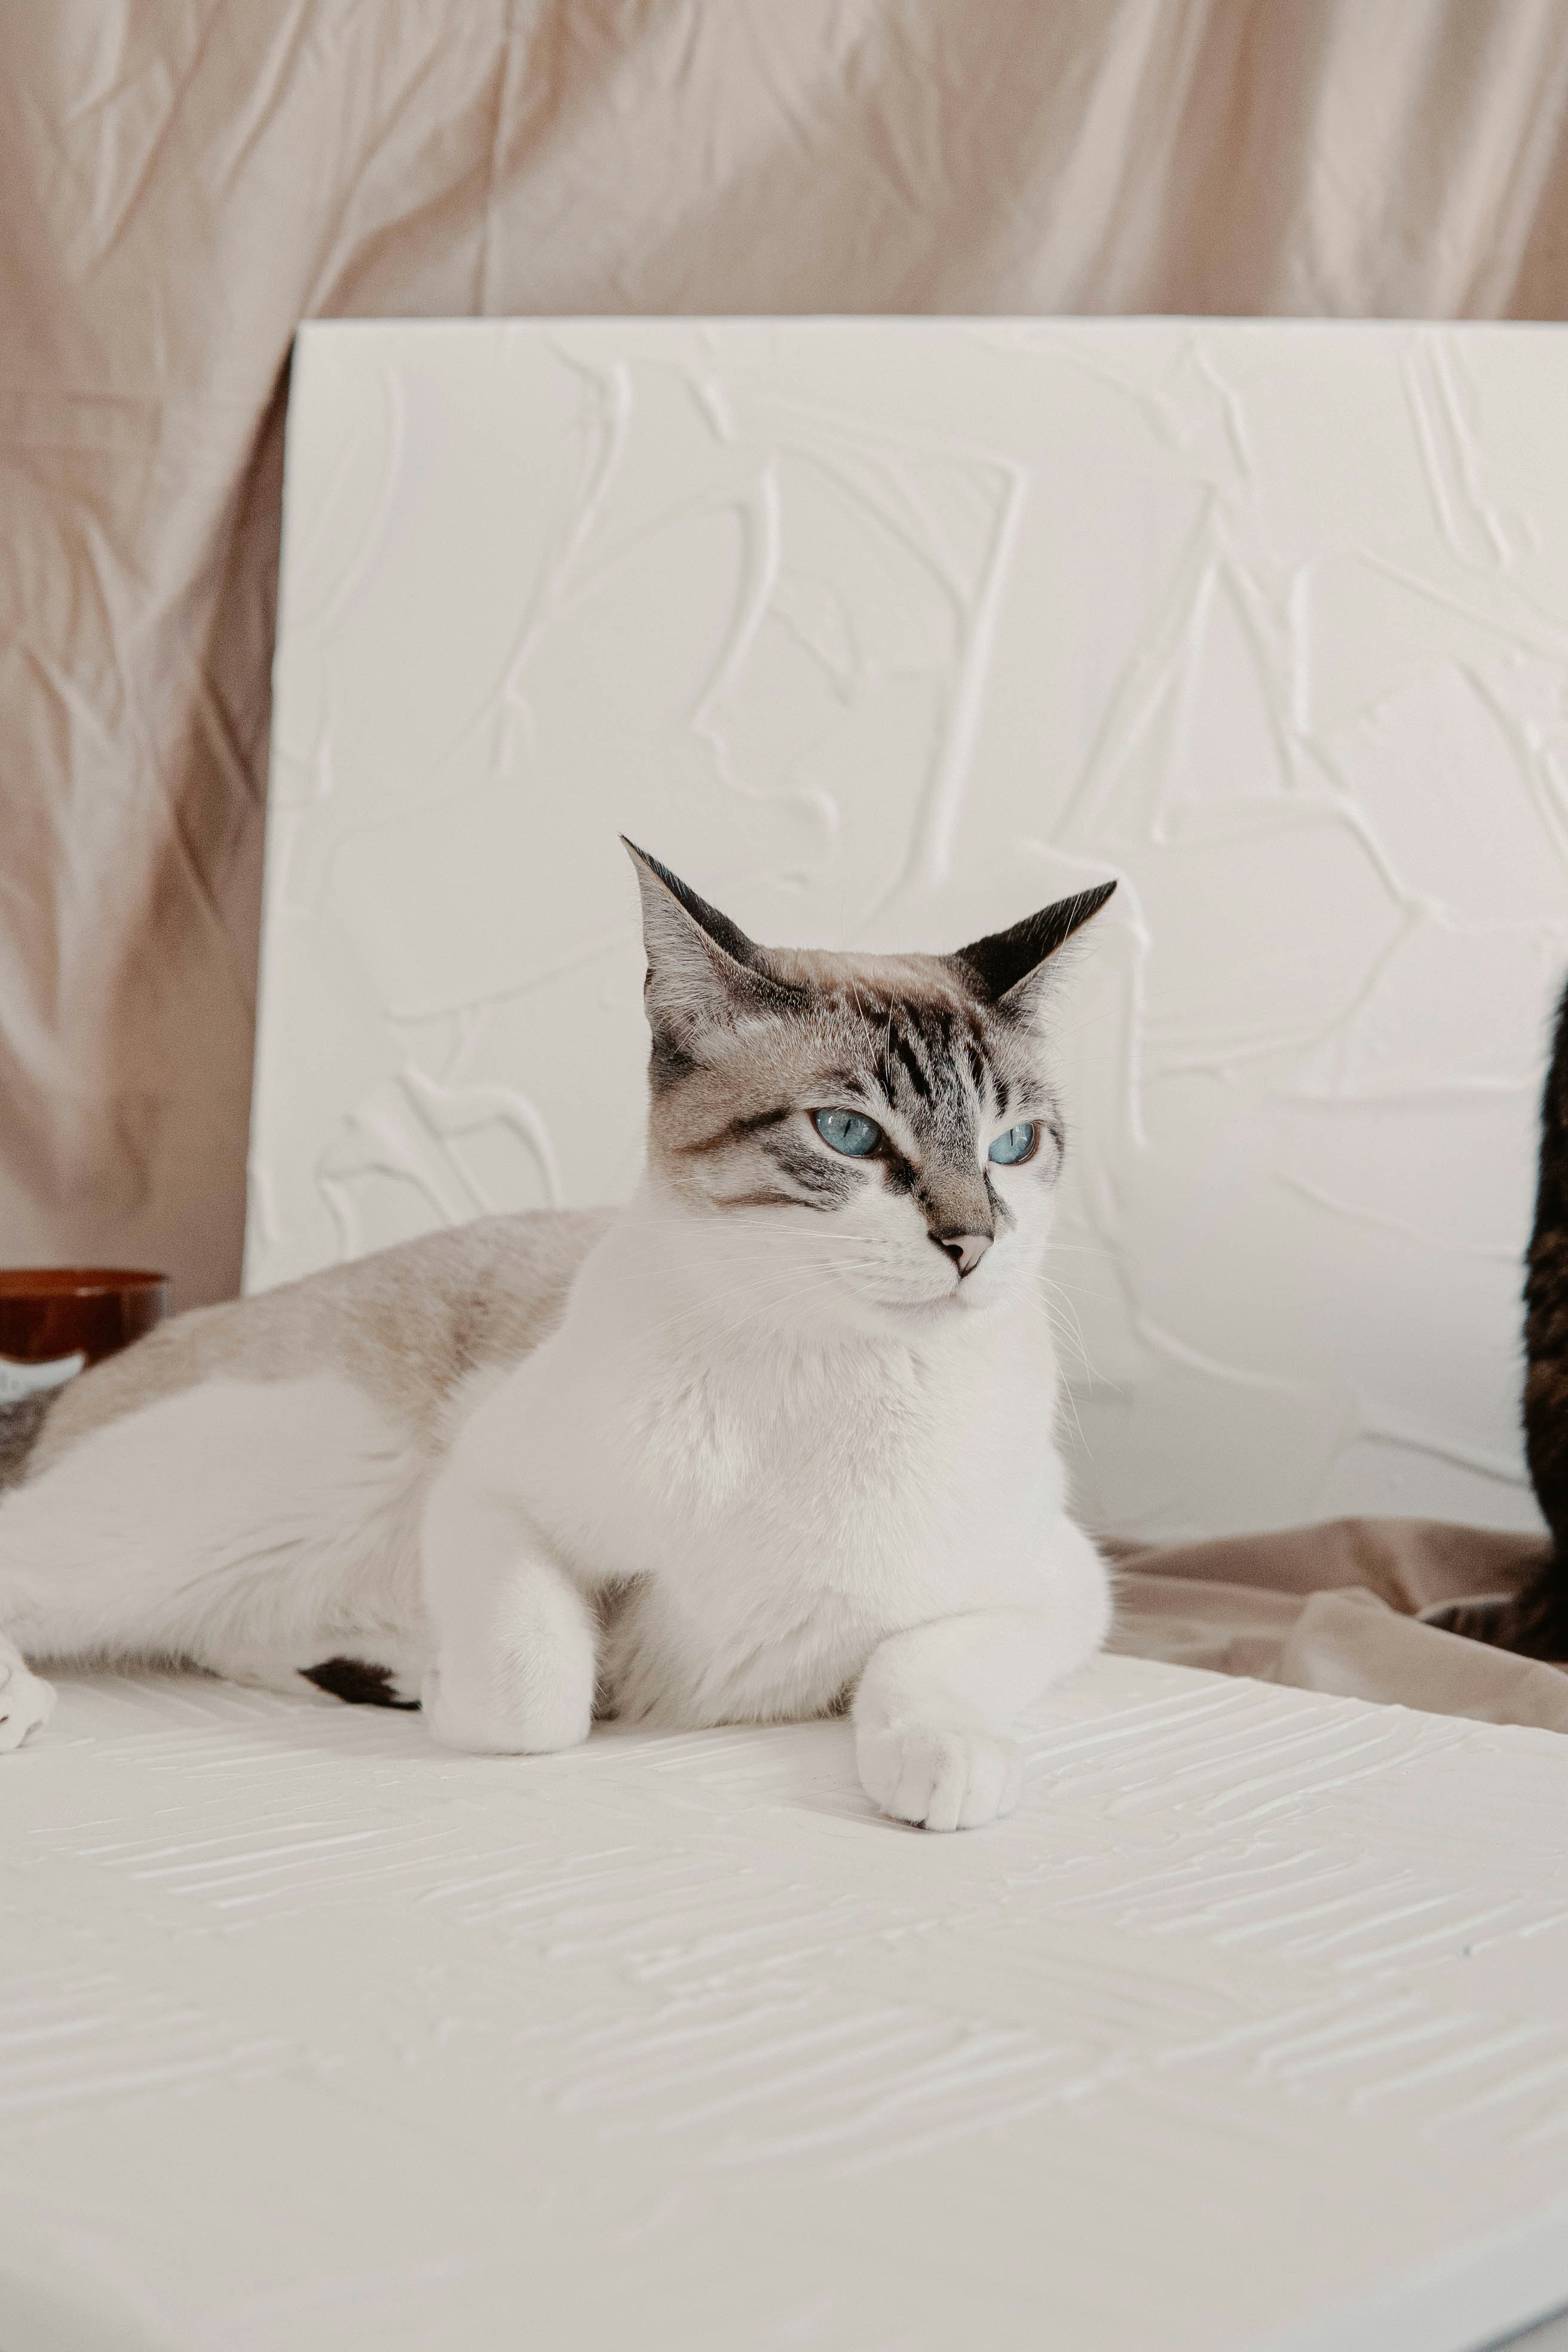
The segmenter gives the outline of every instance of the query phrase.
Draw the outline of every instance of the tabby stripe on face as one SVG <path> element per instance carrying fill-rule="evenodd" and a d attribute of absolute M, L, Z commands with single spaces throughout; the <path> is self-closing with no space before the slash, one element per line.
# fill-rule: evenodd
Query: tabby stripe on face
<path fill-rule="evenodd" d="M 895 1034 L 891 1040 L 893 1051 L 908 1075 L 910 1085 L 921 1100 L 931 1101 L 933 1097 L 933 1087 L 914 1050 L 910 1038 L 903 1034 Z M 882 1056 L 879 1060 L 879 1072 L 885 1072 L 890 1080 L 892 1072 Z M 889 1087 L 889 1100 L 893 1097 Z"/>
<path fill-rule="evenodd" d="M 649 1068 L 650 1087 L 656 1097 L 670 1091 L 700 1066 L 700 1063 L 664 1032 L 656 1029 L 653 1035 Z"/>
<path fill-rule="evenodd" d="M 998 1236 L 1016 1223 L 1015 1214 L 997 1191 L 987 1167 L 983 1172 L 983 1180 L 995 1230 Z"/>
<path fill-rule="evenodd" d="M 876 1074 L 885 1100 L 922 1129 L 932 1118 L 952 1140 L 971 1135 L 976 1108 L 984 1107 L 988 1089 L 1005 1109 L 1014 1091 L 991 1067 L 981 1034 L 958 1008 L 942 1005 L 889 1007 L 884 1042 L 876 1058 Z"/>
<path fill-rule="evenodd" d="M 831 1200 L 836 1207 L 853 1196 L 868 1181 L 866 1172 L 849 1161 L 828 1162 L 805 1144 L 786 1134 L 773 1138 L 763 1146 L 782 1171 L 808 1191 Z"/>
<path fill-rule="evenodd" d="M 674 1150 L 681 1157 L 699 1157 L 722 1150 L 789 1119 L 793 1114 L 791 1107 L 784 1106 L 767 1111 L 733 1118 L 710 1136 L 674 1146 Z"/>
<path fill-rule="evenodd" d="M 724 1210 L 743 1208 L 782 1206 L 803 1209 L 816 1213 L 828 1212 L 839 1204 L 835 1201 L 808 1199 L 784 1192 L 762 1190 L 732 1196 L 714 1196 L 714 1206 Z"/>

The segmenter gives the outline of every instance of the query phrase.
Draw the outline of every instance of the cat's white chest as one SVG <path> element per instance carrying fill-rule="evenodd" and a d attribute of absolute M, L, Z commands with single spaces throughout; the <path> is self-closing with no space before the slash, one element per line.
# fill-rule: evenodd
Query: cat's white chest
<path fill-rule="evenodd" d="M 771 1606 L 795 1612 L 805 1596 L 835 1597 L 848 1610 L 888 1623 L 963 1601 L 977 1580 L 1011 1593 L 1026 1572 L 1026 1554 L 1060 1500 L 1048 1365 L 1037 1363 L 1020 1390 L 987 1376 L 984 1351 L 847 1348 L 750 1356 L 696 1345 L 641 1357 L 631 1348 L 589 1388 L 566 1346 L 553 1366 L 547 1349 L 521 1375 L 510 1412 L 531 1433 L 519 1455 L 528 1501 L 581 1575 L 595 1582 L 650 1574 L 665 1581 L 708 1622 Z"/>
<path fill-rule="evenodd" d="M 858 1675 L 872 1651 L 889 1633 L 974 1609 L 1047 1607 L 1065 1534 L 1078 1570 L 1089 1549 L 1063 1518 L 1062 1475 L 1053 1439 L 1055 1367 L 1047 1327 L 1026 1307 L 998 1325 L 970 1318 L 922 1340 L 839 1339 L 811 1346 L 627 1317 L 624 1284 L 578 1297 L 561 1329 L 478 1409 L 458 1444 L 462 1475 L 509 1491 L 559 1565 L 587 1590 L 630 1587 L 608 1644 L 606 1674 L 619 1713 L 685 1725 L 819 1713 Z"/>
<path fill-rule="evenodd" d="M 637 1528 L 655 1540 L 661 1572 L 679 1574 L 696 1541 L 731 1547 L 744 1538 L 759 1560 L 789 1561 L 795 1572 L 827 1586 L 855 1580 L 856 1566 L 889 1544 L 907 1549 L 940 1437 L 941 1410 L 921 1395 L 903 1367 L 866 1370 L 829 1360 L 751 1365 L 695 1358 L 661 1368 L 637 1393 L 621 1431 L 619 1468 Z"/>

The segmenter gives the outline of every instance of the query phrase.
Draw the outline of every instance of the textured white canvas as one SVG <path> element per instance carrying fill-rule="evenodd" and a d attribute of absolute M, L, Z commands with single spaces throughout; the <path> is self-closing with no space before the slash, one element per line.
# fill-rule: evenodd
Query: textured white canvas
<path fill-rule="evenodd" d="M 414 1717 L 187 1678 L 68 1677 L 50 1740 L 7 1759 L 0 1784 L 0 2343 L 19 2352 L 1472 2352 L 1568 2296 L 1568 1918 L 1563 1739 L 1108 1657 L 1027 1713 L 1024 1803 L 994 1829 L 939 1839 L 879 1822 L 855 1784 L 848 1727 L 830 1722 L 672 1736 L 605 1727 L 572 1754 L 523 1759 L 443 1755 Z"/>
<path fill-rule="evenodd" d="M 1101 876 L 1121 883 L 1060 1017 L 1075 1138 L 1057 1272 L 1087 1515 L 1155 1538 L 1373 1509 L 1532 1525 L 1517 1437 L 1519 1258 L 1527 1228 L 1544 1023 L 1568 950 L 1568 334 L 1553 328 L 931 320 L 361 323 L 304 329 L 291 393 L 247 1280 L 255 1288 L 488 1208 L 623 1198 L 637 1171 L 645 1054 L 634 887 L 615 835 L 627 830 L 765 940 L 947 948 Z"/>

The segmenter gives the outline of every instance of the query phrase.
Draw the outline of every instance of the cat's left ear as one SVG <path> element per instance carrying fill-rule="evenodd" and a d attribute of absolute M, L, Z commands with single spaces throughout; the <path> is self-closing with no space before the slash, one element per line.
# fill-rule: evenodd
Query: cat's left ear
<path fill-rule="evenodd" d="M 703 1030 L 751 1012 L 775 1011 L 800 992 L 769 971 L 765 950 L 665 866 L 622 835 L 623 843 L 632 858 L 641 895 L 647 970 L 644 1004 L 655 1040 L 656 1056 L 689 1055 Z"/>
<path fill-rule="evenodd" d="M 1065 943 L 1104 906 L 1117 886 L 1111 881 L 1058 901 L 1005 930 L 988 936 L 958 950 L 949 961 L 959 966 L 965 980 L 988 1004 L 1026 1016 L 1032 1013 L 1048 976 L 1047 966 Z"/>

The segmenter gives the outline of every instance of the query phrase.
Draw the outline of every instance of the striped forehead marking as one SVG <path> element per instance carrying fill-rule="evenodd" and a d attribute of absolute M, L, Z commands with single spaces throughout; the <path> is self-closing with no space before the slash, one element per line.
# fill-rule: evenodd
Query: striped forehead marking
<path fill-rule="evenodd" d="M 875 1045 L 869 1072 L 890 1108 L 908 1110 L 919 1124 L 934 1118 L 943 1124 L 968 1123 L 990 1090 L 1001 1109 L 1005 1109 L 1012 1089 L 992 1063 L 977 1024 L 956 1008 L 944 1005 L 918 1006 L 894 1002 L 887 1006 L 872 1035 Z"/>

